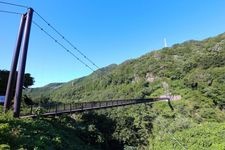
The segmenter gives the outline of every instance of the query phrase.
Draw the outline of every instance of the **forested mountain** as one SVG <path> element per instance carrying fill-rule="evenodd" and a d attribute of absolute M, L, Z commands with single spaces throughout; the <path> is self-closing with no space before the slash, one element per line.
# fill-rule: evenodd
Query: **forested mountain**
<path fill-rule="evenodd" d="M 31 96 L 36 91 L 40 91 L 35 94 L 34 100 L 38 96 L 45 96 L 49 98 L 49 100 L 55 101 L 68 102 L 74 101 L 105 100 L 114 99 L 135 98 L 152 97 L 164 94 L 162 83 L 168 83 L 169 92 L 172 94 L 181 95 L 185 97 L 187 91 L 194 90 L 199 92 L 206 97 L 213 100 L 214 103 L 218 105 L 225 102 L 223 99 L 225 97 L 223 84 L 225 81 L 225 34 L 222 34 L 215 37 L 206 39 L 202 41 L 197 41 L 191 40 L 180 44 L 176 44 L 171 47 L 161 49 L 161 50 L 151 52 L 136 59 L 128 60 L 119 65 L 109 65 L 109 66 L 98 70 L 88 76 L 78 79 L 73 80 L 69 82 L 51 89 L 50 90 L 32 89 Z"/>
<path fill-rule="evenodd" d="M 217 36 L 200 41 L 192 40 L 148 53 L 136 59 L 128 60 L 119 65 L 111 65 L 96 71 L 88 76 L 55 86 L 49 86 L 37 89 L 32 89 L 25 92 L 34 100 L 44 103 L 52 101 L 64 103 L 73 102 L 136 98 L 158 97 L 167 94 L 181 96 L 181 100 L 172 102 L 175 111 L 171 110 L 165 102 L 144 105 L 144 104 L 104 110 L 100 110 L 81 114 L 75 114 L 70 117 L 63 117 L 52 119 L 23 120 L 17 121 L 21 126 L 16 128 L 14 123 L 6 123 L 4 117 L 0 118 L 1 123 L 5 121 L 5 126 L 0 126 L 0 134 L 5 135 L 6 131 L 10 136 L 14 135 L 15 127 L 17 133 L 22 133 L 23 129 L 31 122 L 30 129 L 23 137 L 15 136 L 22 141 L 26 139 L 31 143 L 20 142 L 19 147 L 9 141 L 4 142 L 14 148 L 27 147 L 33 149 L 35 144 L 39 144 L 43 148 L 50 149 L 48 148 L 61 149 L 62 144 L 67 149 L 86 149 L 157 149 L 216 149 L 221 150 L 225 149 L 225 92 L 225 34 L 221 34 Z M 31 139 L 38 138 L 43 143 L 36 143 Z M 56 133 L 52 129 L 47 133 L 46 128 L 56 129 Z M 4 136 L 0 136 L 0 141 L 5 141 Z M 26 137 L 32 134 L 36 135 L 29 139 Z M 71 144 L 72 137 L 76 142 Z M 44 124 L 45 128 L 41 128 Z"/>

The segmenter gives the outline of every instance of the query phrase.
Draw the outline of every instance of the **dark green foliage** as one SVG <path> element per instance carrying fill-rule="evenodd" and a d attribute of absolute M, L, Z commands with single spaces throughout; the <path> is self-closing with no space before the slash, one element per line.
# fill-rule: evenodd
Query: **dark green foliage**
<path fill-rule="evenodd" d="M 0 70 L 0 95 L 5 95 L 6 90 L 7 86 L 8 78 L 9 78 L 9 74 L 10 72 L 6 70 Z M 32 77 L 30 73 L 26 73 L 24 76 L 24 87 L 27 88 L 30 86 L 32 86 L 34 83 L 35 82 L 33 77 Z M 16 81 L 14 81 L 14 88 L 16 84 Z"/>
<path fill-rule="evenodd" d="M 7 85 L 9 72 L 5 70 L 0 70 L 0 95 L 5 95 L 5 93 Z"/>
<path fill-rule="evenodd" d="M 181 131 L 177 130 L 173 133 L 169 135 L 169 131 L 165 133 L 159 138 L 155 139 L 153 143 L 150 143 L 150 149 L 159 149 L 163 150 L 174 149 L 207 149 L 220 150 L 224 150 L 225 148 L 225 144 L 224 140 L 225 136 L 225 124 L 223 123 L 203 123 L 203 124 L 184 130 Z"/>
<path fill-rule="evenodd" d="M 37 143 L 30 139 L 25 138 L 21 145 L 25 147 L 24 141 L 29 141 L 33 147 L 37 145 L 42 149 L 62 149 L 62 145 L 67 149 L 73 149 L 76 144 L 81 149 L 89 148 L 94 149 L 186 149 L 224 149 L 224 130 L 225 112 L 225 34 L 221 34 L 216 37 L 200 41 L 191 40 L 171 47 L 149 53 L 137 59 L 128 60 L 119 65 L 111 65 L 102 69 L 95 71 L 91 75 L 65 83 L 49 85 L 42 88 L 31 89 L 26 92 L 31 96 L 33 100 L 42 104 L 55 103 L 62 103 L 122 99 L 139 98 L 158 97 L 165 94 L 180 95 L 182 100 L 172 102 L 173 112 L 166 102 L 160 102 L 152 104 L 130 106 L 86 113 L 70 118 L 30 120 L 21 121 L 35 124 L 38 131 L 33 138 L 38 138 Z M 6 121 L 2 125 L 0 132 L 2 135 L 3 147 L 9 145 L 13 148 L 20 148 L 3 137 L 15 136 L 11 132 L 13 127 L 10 122 Z M 27 135 L 34 135 L 33 131 L 27 131 Z M 45 132 L 45 127 L 54 129 L 54 133 L 51 129 Z M 27 127 L 35 131 L 35 127 L 29 126 Z M 21 123 L 21 128 L 27 125 Z M 45 136 L 38 134 L 42 132 Z M 77 142 L 71 141 L 75 138 Z M 50 147 L 41 147 L 45 145 Z"/>
<path fill-rule="evenodd" d="M 12 149 L 20 149 L 18 148 L 29 149 L 76 149 L 78 150 L 83 149 L 112 149 L 116 146 L 117 149 L 122 149 L 123 145 L 117 141 L 112 138 L 112 134 L 114 130 L 112 121 L 108 119 L 103 115 L 98 116 L 97 114 L 84 114 L 80 121 L 79 119 L 75 120 L 69 117 L 63 116 L 59 118 L 48 118 L 26 119 L 14 119 L 9 116 L 4 115 L 0 116 L 0 144 L 4 144 Z M 88 120 L 92 118 L 93 121 Z M 92 117 L 95 116 L 95 118 Z M 1 146 L 5 145 L 0 145 Z"/>

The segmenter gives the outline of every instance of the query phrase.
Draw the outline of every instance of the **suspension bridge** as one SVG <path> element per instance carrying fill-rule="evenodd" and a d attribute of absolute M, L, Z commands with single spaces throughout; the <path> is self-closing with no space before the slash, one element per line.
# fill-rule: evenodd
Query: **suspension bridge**
<path fill-rule="evenodd" d="M 12 14 L 21 16 L 20 26 L 14 53 L 11 65 L 11 68 L 7 86 L 4 103 L 4 112 L 7 112 L 10 108 L 12 103 L 12 99 L 14 99 L 14 112 L 13 116 L 18 118 L 19 117 L 23 118 L 24 117 L 48 116 L 53 116 L 65 114 L 69 114 L 86 111 L 101 109 L 105 109 L 114 107 L 118 107 L 130 105 L 144 104 L 149 103 L 153 103 L 161 101 L 167 101 L 170 108 L 173 110 L 173 108 L 171 104 L 171 100 L 176 100 L 170 97 L 165 97 L 142 99 L 134 99 L 118 100 L 96 101 L 77 103 L 72 103 L 64 104 L 60 103 L 40 105 L 31 105 L 28 107 L 21 107 L 22 94 L 23 90 L 24 80 L 24 76 L 26 64 L 27 55 L 30 33 L 32 23 L 60 47 L 72 56 L 76 60 L 92 71 L 95 71 L 95 69 L 100 69 L 100 67 L 89 58 L 80 50 L 69 40 L 54 27 L 42 16 L 36 11 L 32 8 L 27 6 L 0 1 L 0 4 L 13 6 L 27 9 L 25 13 L 15 11 L 5 10 L 0 10 L 0 13 Z M 61 36 L 61 41 L 56 38 L 46 30 L 37 22 L 33 20 L 33 13 L 55 32 L 60 38 Z M 21 57 L 19 66 L 18 71 L 17 79 L 15 79 L 19 56 Z M 185 149 L 186 149 L 176 138 L 171 135 L 175 141 Z M 75 55 L 74 51 L 78 52 L 82 57 L 82 59 L 76 55 Z M 62 42 L 66 42 L 71 48 L 67 48 Z M 13 85 L 16 80 L 16 87 Z M 20 51 L 20 50 L 22 49 L 22 55 Z M 83 60 L 84 58 L 88 63 Z"/>
<path fill-rule="evenodd" d="M 51 104 L 39 106 L 32 105 L 28 108 L 21 108 L 21 99 L 23 90 L 24 78 L 28 48 L 31 26 L 33 24 L 52 40 L 60 47 L 68 53 L 75 59 L 92 71 L 95 71 L 95 69 L 100 69 L 100 67 L 89 58 L 80 50 L 72 44 L 72 42 L 68 39 L 54 27 L 42 16 L 36 11 L 32 8 L 27 6 L 21 5 L 5 2 L 0 1 L 0 4 L 7 5 L 24 8 L 26 9 L 26 13 L 22 13 L 13 11 L 5 10 L 0 10 L 0 13 L 4 13 L 11 14 L 20 15 L 21 17 L 20 25 L 16 44 L 13 58 L 12 60 L 10 73 L 9 77 L 5 96 L 4 107 L 4 112 L 6 112 L 10 109 L 10 105 L 13 98 L 14 98 L 14 117 L 34 117 L 38 115 L 34 110 L 40 109 L 44 111 L 40 115 L 45 116 L 58 115 L 65 114 L 86 111 L 90 110 L 103 109 L 123 106 L 130 105 L 134 105 L 144 103 L 153 103 L 159 101 L 168 101 L 169 106 L 173 110 L 172 106 L 170 102 L 170 98 L 164 97 L 166 98 L 160 98 L 138 99 L 119 100 L 97 101 L 79 103 L 59 104 Z M 33 14 L 40 19 L 56 33 L 61 39 L 59 40 L 42 27 L 38 22 L 34 21 Z M 19 66 L 18 71 L 17 79 L 15 79 L 19 56 L 21 57 Z M 82 57 L 82 59 L 76 55 L 75 55 L 74 51 L 78 52 Z M 67 48 L 62 41 L 66 42 L 71 48 Z M 13 85 L 16 80 L 16 85 L 15 90 Z M 84 58 L 88 63 L 83 60 Z"/>
<path fill-rule="evenodd" d="M 170 101 L 170 98 L 149 98 L 147 99 L 136 99 L 118 100 L 98 101 L 85 102 L 79 103 L 57 104 L 47 104 L 40 106 L 34 106 L 32 105 L 28 108 L 22 108 L 25 110 L 21 110 L 21 117 L 35 117 L 39 115 L 42 116 L 53 116 L 65 114 L 69 114 L 79 112 L 94 110 L 101 109 L 105 109 L 109 108 L 116 107 L 131 105 L 144 104 L 148 103 L 152 103 L 160 101 L 167 101 L 170 108 L 173 110 L 173 108 Z"/>

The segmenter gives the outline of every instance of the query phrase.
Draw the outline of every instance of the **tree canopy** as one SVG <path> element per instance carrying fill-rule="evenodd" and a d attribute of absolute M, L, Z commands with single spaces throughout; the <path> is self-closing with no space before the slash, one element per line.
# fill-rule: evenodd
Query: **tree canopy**
<path fill-rule="evenodd" d="M 4 95 L 6 91 L 8 81 L 9 75 L 10 72 L 7 70 L 0 70 L 0 95 Z M 25 73 L 24 78 L 24 85 L 22 85 L 26 88 L 28 88 L 28 87 L 33 85 L 35 81 L 34 80 L 34 79 L 31 75 L 30 73 Z M 14 81 L 14 88 L 16 84 L 16 81 Z M 17 78 L 17 74 L 16 72 L 16 76 Z"/>

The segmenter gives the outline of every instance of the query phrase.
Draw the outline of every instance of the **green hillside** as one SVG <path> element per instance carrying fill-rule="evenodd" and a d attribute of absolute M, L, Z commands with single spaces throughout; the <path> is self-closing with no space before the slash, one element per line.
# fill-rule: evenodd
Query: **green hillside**
<path fill-rule="evenodd" d="M 64 84 L 57 88 L 49 90 L 45 90 L 45 86 L 42 91 L 41 88 L 32 90 L 31 95 L 35 93 L 36 97 L 44 95 L 53 101 L 67 102 L 76 101 L 104 100 L 113 99 L 133 98 L 152 97 L 162 95 L 164 91 L 161 84 L 164 82 L 168 84 L 170 93 L 185 97 L 187 91 L 194 90 L 200 91 L 201 95 L 213 100 L 214 103 L 218 105 L 225 102 L 223 99 L 225 97 L 223 84 L 225 81 L 224 72 L 225 74 L 225 34 L 222 34 L 215 37 L 206 39 L 202 41 L 196 41 L 192 40 L 179 44 L 175 44 L 174 46 L 151 52 L 139 58 L 125 61 L 125 62 L 119 65 L 111 65 L 96 71 L 90 75 L 79 79 L 76 79 Z M 196 89 L 192 86 L 197 84 Z"/>
<path fill-rule="evenodd" d="M 164 101 L 152 104 L 144 104 L 104 110 L 100 110 L 81 114 L 75 114 L 70 117 L 46 118 L 19 120 L 0 118 L 0 142 L 15 148 L 35 148 L 35 146 L 41 149 L 62 149 L 61 145 L 67 145 L 66 149 L 85 149 L 124 149 L 128 150 L 139 149 L 153 149 L 157 150 L 180 149 L 216 149 L 221 150 L 225 149 L 225 87 L 225 34 L 221 34 L 215 37 L 206 39 L 202 41 L 196 41 L 192 40 L 166 48 L 157 51 L 153 51 L 136 59 L 128 60 L 119 65 L 111 65 L 96 71 L 90 75 L 82 78 L 73 80 L 67 83 L 30 90 L 25 92 L 37 102 L 45 103 L 53 101 L 62 103 L 119 99 L 156 97 L 167 94 L 182 96 L 181 100 L 171 102 L 175 110 L 173 112 Z M 32 124 L 26 134 L 15 137 L 22 142 L 18 145 L 7 140 L 6 136 L 14 136 L 15 132 L 22 133 L 27 124 Z M 34 143 L 35 138 L 43 143 Z M 47 144 L 51 140 L 57 144 Z M 49 132 L 46 131 L 47 127 L 51 129 Z M 19 122 L 20 127 L 14 125 Z M 30 139 L 26 138 L 29 135 Z"/>
<path fill-rule="evenodd" d="M 25 93 L 26 94 L 30 94 L 31 92 L 32 96 L 32 100 L 33 99 L 37 102 L 45 102 L 49 100 L 47 95 L 48 95 L 52 92 L 56 90 L 56 89 L 61 87 L 64 83 L 51 83 L 47 85 L 42 87 L 36 88 L 31 88 L 26 90 Z"/>

